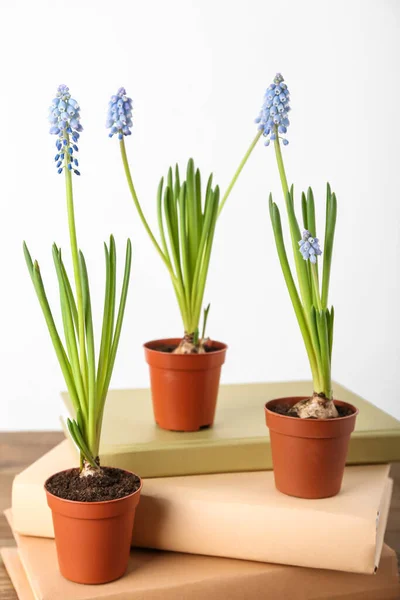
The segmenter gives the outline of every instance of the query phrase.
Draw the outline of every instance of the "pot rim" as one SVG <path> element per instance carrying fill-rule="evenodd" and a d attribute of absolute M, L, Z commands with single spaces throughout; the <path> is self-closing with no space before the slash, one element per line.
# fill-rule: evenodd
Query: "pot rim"
<path fill-rule="evenodd" d="M 149 347 L 150 344 L 155 344 L 158 342 L 165 342 L 178 343 L 184 338 L 159 338 L 161 339 L 151 340 L 143 344 L 143 347 L 147 352 L 157 354 L 169 354 L 173 357 L 173 353 L 166 353 L 161 351 L 154 348 Z M 228 345 L 223 342 L 216 340 L 210 340 L 211 343 L 219 344 L 223 348 L 215 349 L 211 354 L 216 355 L 224 352 L 228 349 Z M 198 356 L 203 358 L 204 354 L 179 354 L 175 356 L 182 357 L 187 357 L 192 358 Z"/>
<path fill-rule="evenodd" d="M 270 414 L 276 417 L 287 419 L 298 422 L 303 420 L 309 422 L 311 421 L 317 423 L 325 423 L 329 421 L 339 422 L 356 417 L 359 413 L 359 409 L 355 406 L 347 402 L 339 400 L 333 399 L 334 403 L 338 402 L 340 405 L 344 405 L 353 409 L 352 414 L 341 417 L 336 417 L 332 419 L 323 419 L 319 418 L 307 419 L 301 419 L 287 415 L 283 415 L 270 410 L 267 405 L 273 402 L 277 402 L 292 399 L 299 401 L 308 397 L 306 396 L 290 396 L 286 397 L 272 399 L 266 402 L 264 406 L 265 412 Z"/>
<path fill-rule="evenodd" d="M 122 497 L 111 500 L 107 500 L 90 502 L 78 501 L 66 499 L 56 495 L 47 490 L 46 486 L 48 481 L 55 475 L 67 472 L 77 468 L 78 467 L 71 467 L 71 468 L 58 471 L 49 476 L 46 480 L 43 486 L 46 494 L 63 502 L 70 504 L 88 506 L 94 506 L 110 504 L 117 503 L 133 496 L 140 493 L 142 489 L 143 485 L 143 481 L 141 477 L 135 473 L 132 472 L 125 469 L 120 469 L 116 467 L 112 467 L 120 470 L 139 478 L 140 482 L 139 488 L 130 494 Z"/>

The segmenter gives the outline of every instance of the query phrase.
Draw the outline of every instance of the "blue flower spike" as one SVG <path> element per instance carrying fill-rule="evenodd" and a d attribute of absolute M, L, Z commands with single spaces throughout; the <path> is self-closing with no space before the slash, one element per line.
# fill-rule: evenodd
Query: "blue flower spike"
<path fill-rule="evenodd" d="M 132 119 L 132 99 L 127 96 L 125 88 L 121 87 L 117 92 L 117 94 L 112 96 L 109 102 L 106 124 L 106 128 L 110 129 L 109 138 L 113 137 L 117 133 L 119 141 L 125 136 L 131 135 Z"/>
<path fill-rule="evenodd" d="M 58 86 L 56 95 L 49 109 L 48 119 L 51 125 L 49 133 L 57 136 L 56 144 L 57 152 L 54 159 L 56 164 L 57 171 L 60 175 L 64 169 L 71 170 L 77 175 L 81 175 L 79 171 L 73 168 L 73 164 L 78 164 L 73 155 L 74 151 L 78 151 L 77 143 L 83 128 L 80 122 L 79 102 L 72 98 L 69 89 L 66 85 L 62 84 Z"/>
<path fill-rule="evenodd" d="M 288 116 L 290 110 L 290 97 L 288 88 L 281 74 L 279 72 L 275 77 L 272 84 L 266 90 L 262 107 L 259 115 L 255 120 L 263 134 L 266 139 L 264 144 L 267 146 L 279 136 L 285 146 L 289 143 L 287 139 L 283 137 L 287 132 L 290 122 Z"/>
<path fill-rule="evenodd" d="M 317 261 L 317 256 L 322 254 L 319 244 L 319 239 L 312 237 L 310 232 L 308 230 L 304 230 L 302 238 L 298 243 L 300 247 L 299 249 L 302 255 L 304 260 L 310 260 L 311 263 L 315 264 Z"/>

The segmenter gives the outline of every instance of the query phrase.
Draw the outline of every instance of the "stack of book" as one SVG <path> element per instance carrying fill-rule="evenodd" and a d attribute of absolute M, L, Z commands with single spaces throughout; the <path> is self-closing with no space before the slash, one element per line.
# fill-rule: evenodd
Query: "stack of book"
<path fill-rule="evenodd" d="M 338 496 L 321 500 L 302 500 L 280 494 L 274 487 L 268 432 L 264 422 L 263 406 L 270 398 L 307 394 L 308 382 L 222 386 L 214 428 L 193 433 L 175 433 L 161 430 L 153 423 L 149 390 L 110 391 L 106 410 L 101 463 L 133 470 L 144 478 L 143 492 L 136 515 L 131 557 L 127 575 L 120 580 L 101 586 L 83 586 L 64 580 L 58 571 L 51 514 L 46 503 L 43 482 L 53 473 L 77 464 L 77 453 L 67 439 L 16 477 L 13 487 L 12 509 L 8 515 L 19 549 L 3 549 L 2 555 L 20 599 L 50 600 L 57 599 L 169 600 L 217 598 L 221 600 L 276 598 L 300 599 L 379 598 L 387 600 L 400 597 L 396 554 L 383 543 L 392 490 L 388 463 L 400 459 L 400 423 L 336 383 L 335 388 L 338 397 L 357 406 L 360 412 L 351 443 L 342 489 Z"/>

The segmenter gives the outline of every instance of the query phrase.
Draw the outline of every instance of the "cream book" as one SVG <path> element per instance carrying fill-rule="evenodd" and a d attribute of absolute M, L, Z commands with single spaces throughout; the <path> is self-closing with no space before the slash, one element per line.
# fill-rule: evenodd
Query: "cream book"
<path fill-rule="evenodd" d="M 100 451 L 100 456 L 102 463 L 134 471 L 143 477 L 151 477 L 251 471 L 272 469 L 272 463 L 268 430 L 265 423 L 264 404 L 270 399 L 290 396 L 307 395 L 313 387 L 310 381 L 263 383 L 224 385 L 220 387 L 214 427 L 196 432 L 173 432 L 160 429 L 154 422 L 150 389 L 110 390 L 106 404 Z M 358 407 L 359 411 L 354 432 L 351 437 L 347 464 L 367 464 L 400 461 L 400 422 L 339 384 L 334 382 L 335 397 Z M 69 406 L 68 396 L 63 394 L 64 402 Z"/>
<path fill-rule="evenodd" d="M 120 580 L 102 586 L 78 585 L 63 579 L 58 570 L 54 540 L 15 535 L 19 549 L 5 548 L 0 550 L 2 557 L 20 600 L 207 600 L 214 598 L 220 600 L 261 600 L 265 599 L 296 600 L 394 600 L 399 598 L 400 590 L 398 576 L 396 554 L 388 547 L 384 545 L 380 567 L 375 576 L 304 568 L 184 554 L 145 550 L 133 550 L 126 575 Z"/>
<path fill-rule="evenodd" d="M 379 562 L 388 515 L 392 486 L 388 465 L 346 467 L 342 490 L 338 496 L 320 500 L 304 500 L 283 495 L 275 489 L 272 471 L 251 472 L 145 479 L 140 502 L 136 514 L 133 542 L 134 546 L 188 553 L 363 573 L 373 573 Z M 43 485 L 48 476 L 55 472 L 76 465 L 77 458 L 68 442 L 64 441 L 16 477 L 13 484 L 12 501 L 14 528 L 19 534 L 50 537 L 54 535 L 50 510 L 47 506 Z"/>

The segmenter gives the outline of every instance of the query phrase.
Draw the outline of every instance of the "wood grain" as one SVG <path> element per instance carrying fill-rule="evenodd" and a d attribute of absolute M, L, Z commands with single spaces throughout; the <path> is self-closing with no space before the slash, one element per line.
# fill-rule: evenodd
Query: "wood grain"
<path fill-rule="evenodd" d="M 0 432 L 0 547 L 15 545 L 11 531 L 2 513 L 7 508 L 11 506 L 11 487 L 14 476 L 61 441 L 64 437 L 62 432 Z M 400 463 L 392 465 L 391 474 L 394 480 L 393 495 L 385 540 L 388 545 L 395 549 L 400 559 Z M 18 600 L 10 580 L 0 558 L 0 600 Z"/>
<path fill-rule="evenodd" d="M 16 545 L 11 531 L 2 512 L 11 505 L 11 487 L 14 476 L 65 438 L 62 432 L 0 432 L 0 547 Z M 17 596 L 0 558 L 0 600 L 17 600 Z"/>

